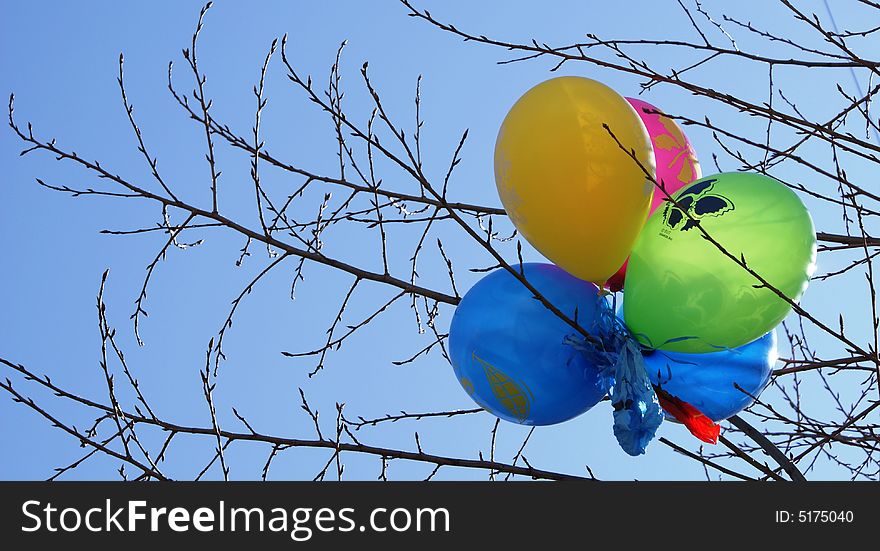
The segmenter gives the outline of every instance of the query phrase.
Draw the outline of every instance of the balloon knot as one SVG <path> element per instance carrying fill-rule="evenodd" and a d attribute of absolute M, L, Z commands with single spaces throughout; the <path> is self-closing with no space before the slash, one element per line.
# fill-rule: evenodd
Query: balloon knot
<path fill-rule="evenodd" d="M 601 342 L 601 347 L 578 335 L 567 336 L 565 341 L 585 355 L 589 361 L 599 369 L 601 381 L 611 398 L 613 409 L 613 431 L 620 446 L 628 454 L 634 456 L 643 454 L 663 420 L 663 415 L 658 398 L 648 377 L 640 345 L 616 316 L 613 308 L 607 301 L 603 301 L 603 306 L 597 322 L 598 336 Z"/>

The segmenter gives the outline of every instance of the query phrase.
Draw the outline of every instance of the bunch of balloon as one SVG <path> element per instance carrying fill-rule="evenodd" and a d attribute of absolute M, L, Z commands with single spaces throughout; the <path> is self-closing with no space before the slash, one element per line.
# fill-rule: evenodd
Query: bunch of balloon
<path fill-rule="evenodd" d="M 454 371 L 463 388 L 482 407 L 505 420 L 532 425 L 559 423 L 581 414 L 612 392 L 615 406 L 615 434 L 628 453 L 641 454 L 663 417 L 640 360 L 638 348 L 624 346 L 624 329 L 600 286 L 624 264 L 648 215 L 654 197 L 655 155 L 650 135 L 633 104 L 604 84 L 587 78 L 563 77 L 543 82 L 525 93 L 511 108 L 499 130 L 495 150 L 495 181 L 500 198 L 514 226 L 538 251 L 556 264 L 529 264 L 496 270 L 479 281 L 463 298 L 454 315 L 449 332 L 449 352 Z M 664 158 L 665 165 L 686 173 L 679 160 L 694 171 L 695 159 Z M 680 131 L 671 140 L 687 144 Z M 627 366 L 627 376 L 620 376 L 620 366 Z"/>
<path fill-rule="evenodd" d="M 778 180 L 756 174 L 732 173 L 702 178 L 694 148 L 674 120 L 646 101 L 625 98 L 598 81 L 579 77 L 561 77 L 544 82 L 527 91 L 510 109 L 499 130 L 494 154 L 496 187 L 503 205 L 520 234 L 554 264 L 507 265 L 485 276 L 460 301 L 449 330 L 449 354 L 457 380 L 477 404 L 504 420 L 531 425 L 557 424 L 583 413 L 607 396 L 613 407 L 614 433 L 621 447 L 630 455 L 642 454 L 664 418 L 661 407 L 705 442 L 717 442 L 720 421 L 750 406 L 766 385 L 776 358 L 775 328 L 804 292 L 815 265 L 815 235 L 810 215 L 795 194 Z M 605 288 L 622 292 L 625 299 L 619 318 Z"/>

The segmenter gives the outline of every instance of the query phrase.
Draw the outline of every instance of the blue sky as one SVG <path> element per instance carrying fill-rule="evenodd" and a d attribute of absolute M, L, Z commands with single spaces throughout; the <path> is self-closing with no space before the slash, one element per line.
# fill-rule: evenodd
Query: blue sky
<path fill-rule="evenodd" d="M 80 188 L 96 184 L 89 175 L 40 154 L 19 158 L 20 142 L 8 130 L 0 131 L 0 264 L 0 353 L 91 397 L 104 397 L 95 301 L 102 271 L 111 268 L 105 297 L 109 317 L 148 397 L 165 416 L 198 425 L 210 424 L 199 377 L 208 340 L 217 332 L 235 295 L 268 261 L 260 246 L 240 269 L 234 265 L 244 240 L 224 233 L 199 233 L 206 243 L 187 251 L 172 250 L 152 279 L 142 333 L 146 347 L 137 347 L 129 321 L 146 266 L 165 240 L 157 234 L 117 237 L 99 234 L 100 230 L 153 226 L 161 214 L 154 204 L 98 198 L 73 198 L 38 187 L 33 178 Z M 252 89 L 271 40 L 288 32 L 293 63 L 323 86 L 340 41 L 349 40 L 342 66 L 349 115 L 365 123 L 371 107 L 358 73 L 364 60 L 393 115 L 412 128 L 415 80 L 421 73 L 426 170 L 441 176 L 463 129 L 471 131 L 450 195 L 459 200 L 498 206 L 490 158 L 497 128 L 508 108 L 523 91 L 550 76 L 546 61 L 497 66 L 505 51 L 463 42 L 411 18 L 398 2 L 335 2 L 218 2 L 208 15 L 199 51 L 216 117 L 245 135 L 252 125 L 254 101 Z M 203 130 L 186 119 L 165 88 L 168 60 L 173 60 L 180 90 L 193 87 L 179 50 L 188 45 L 201 3 L 168 1 L 128 4 L 100 0 L 86 4 L 3 1 L 0 22 L 0 93 L 16 92 L 17 118 L 34 122 L 35 132 L 133 179 L 148 181 L 149 172 L 136 148 L 115 83 L 118 53 L 125 52 L 127 90 L 146 140 L 167 181 L 185 197 L 209 205 L 208 170 L 204 159 Z M 243 303 L 225 346 L 227 356 L 215 395 L 222 426 L 241 429 L 230 410 L 233 405 L 262 431 L 312 438 L 309 419 L 300 412 L 297 387 L 302 387 L 332 433 L 335 402 L 345 402 L 349 417 L 473 407 L 439 354 L 403 367 L 391 365 L 431 342 L 417 333 L 412 313 L 402 301 L 329 358 L 324 372 L 309 380 L 314 361 L 284 358 L 279 352 L 314 349 L 322 340 L 351 278 L 318 266 L 308 266 L 294 302 L 288 298 L 293 261 L 263 282 Z M 475 32 L 523 41 L 535 38 L 555 45 L 576 41 L 589 31 L 605 37 L 695 38 L 675 0 L 627 2 L 415 2 L 439 17 Z M 525 453 L 532 465 L 582 474 L 588 464 L 598 477 L 613 479 L 700 479 L 703 468 L 655 442 L 644 457 L 628 458 L 613 440 L 610 409 L 602 404 L 573 421 L 537 430 Z M 336 162 L 331 124 L 288 82 L 276 58 L 268 74 L 264 133 L 269 151 L 319 172 L 333 173 Z M 0 398 L 0 433 L 9 445 L 0 456 L 0 478 L 41 478 L 82 454 L 76 443 L 21 406 Z M 413 450 L 416 430 L 426 451 L 470 457 L 488 453 L 492 416 L 483 414 L 456 419 L 380 425 L 357 433 L 364 442 Z M 764 124 L 669 87 L 657 87 L 642 97 L 670 112 L 711 119 L 753 132 Z M 221 208 L 254 224 L 247 158 L 220 144 Z M 843 312 L 865 320 L 861 275 L 809 290 L 804 303 L 828 321 Z M 810 80 L 804 72 L 780 70 L 777 78 L 803 111 L 819 119 L 832 113 L 825 104 L 837 81 L 851 87 L 849 74 Z M 722 64 L 701 70 L 699 81 L 757 102 L 767 97 L 766 73 L 736 70 Z M 377 269 L 376 236 L 361 229 L 327 236 L 324 253 Z M 464 268 L 490 265 L 490 260 L 449 225 L 439 232 L 460 273 L 459 290 L 466 290 L 479 277 Z M 193 477 L 211 457 L 212 442 L 180 437 L 169 452 L 168 472 L 179 478 Z M 757 1 L 724 7 L 744 20 L 766 18 L 784 36 L 816 43 L 808 30 Z M 290 450 L 273 463 L 274 478 L 311 478 L 328 458 L 325 451 Z M 269 449 L 235 443 L 227 453 L 232 478 L 256 478 Z M 584 65 L 568 65 L 560 73 L 595 77 L 627 96 L 639 93 L 636 78 Z M 715 171 L 710 157 L 717 153 L 724 169 L 736 169 L 706 132 L 688 131 L 707 175 Z M 503 422 L 495 456 L 511 459 L 527 429 Z M 380 472 L 377 457 L 347 456 L 346 478 L 374 479 Z M 394 293 L 375 285 L 366 285 L 352 306 L 352 320 Z M 96 457 L 83 464 L 73 478 L 113 478 L 117 463 Z M 420 269 L 425 283 L 445 289 L 445 268 L 433 249 Z M 840 212 L 808 202 L 819 229 L 841 232 Z M 412 237 L 401 234 L 390 252 L 392 265 L 406 277 Z M 420 478 L 432 471 L 429 465 L 393 461 L 388 474 L 395 478 Z M 300 182 L 264 168 L 265 185 L 281 191 Z M 681 427 L 665 424 L 659 433 L 693 449 L 697 445 Z M 89 420 L 60 401 L 52 411 L 85 426 Z M 482 478 L 486 473 L 443 468 L 437 478 Z M 659 70 L 687 65 L 687 58 L 656 56 Z M 859 26 L 859 13 L 835 12 L 840 27 Z M 848 257 L 820 258 L 819 271 L 840 266 Z M 303 214 L 317 208 L 319 194 L 304 198 Z M 815 390 L 817 415 L 833 406 Z M 855 162 L 848 171 L 856 180 L 869 177 Z M 852 333 L 863 340 L 869 329 L 854 322 Z M 831 477 L 834 471 L 820 463 L 814 476 Z M 445 309 L 438 323 L 444 332 L 453 311 Z M 804 173 L 783 169 L 779 175 L 797 180 Z M 741 32 L 736 36 L 744 48 L 752 40 Z M 541 259 L 528 247 L 525 260 Z M 826 160 L 828 152 L 805 150 Z M 823 4 L 807 2 L 819 14 Z"/>

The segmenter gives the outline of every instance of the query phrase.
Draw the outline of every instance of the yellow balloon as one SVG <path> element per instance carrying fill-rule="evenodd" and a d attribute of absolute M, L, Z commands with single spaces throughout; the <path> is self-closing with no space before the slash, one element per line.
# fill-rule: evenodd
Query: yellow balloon
<path fill-rule="evenodd" d="M 513 106 L 503 122 L 497 138 L 494 157 L 496 186 L 505 209 L 520 233 L 547 258 L 573 275 L 600 285 L 618 270 L 626 259 L 647 217 L 655 186 L 634 160 L 621 149 L 602 124 L 606 124 L 626 149 L 634 151 L 636 159 L 653 175 L 655 168 L 654 152 L 648 133 L 636 112 L 624 98 L 602 83 L 584 77 L 560 77 L 543 82 L 526 92 Z"/>

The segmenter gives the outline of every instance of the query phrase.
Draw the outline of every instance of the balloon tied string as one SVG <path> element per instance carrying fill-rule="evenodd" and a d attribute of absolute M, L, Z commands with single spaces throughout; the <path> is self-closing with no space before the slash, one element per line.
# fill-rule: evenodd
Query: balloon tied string
<path fill-rule="evenodd" d="M 566 342 L 587 356 L 588 360 L 599 368 L 601 383 L 612 400 L 614 424 L 613 430 L 620 446 L 628 454 L 634 456 L 643 454 L 663 420 L 663 411 L 683 424 L 700 441 L 711 444 L 717 444 L 721 427 L 692 405 L 652 384 L 647 374 L 642 351 L 642 346 L 615 314 L 614 305 L 607 302 L 603 296 L 600 300 L 600 314 L 593 330 L 600 339 L 601 344 L 597 345 L 577 335 L 566 336 Z"/>
<path fill-rule="evenodd" d="M 613 366 L 614 372 L 614 381 L 609 392 L 614 410 L 614 433 L 621 447 L 630 455 L 635 456 L 643 454 L 664 419 L 659 400 L 647 375 L 640 345 L 634 338 L 627 336 Z"/>
<path fill-rule="evenodd" d="M 566 342 L 587 356 L 590 362 L 599 368 L 601 381 L 611 398 L 613 409 L 613 431 L 620 446 L 628 455 L 635 456 L 644 454 L 648 445 L 655 435 L 664 417 L 658 397 L 647 374 L 640 345 L 616 316 L 613 307 L 603 298 L 599 298 L 601 311 L 594 334 L 600 338 L 601 344 L 595 344 L 577 335 L 566 336 Z"/>

